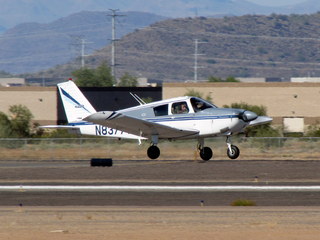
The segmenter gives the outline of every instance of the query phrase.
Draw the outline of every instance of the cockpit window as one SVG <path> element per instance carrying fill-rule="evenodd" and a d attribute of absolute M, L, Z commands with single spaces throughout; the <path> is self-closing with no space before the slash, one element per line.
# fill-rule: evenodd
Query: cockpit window
<path fill-rule="evenodd" d="M 189 110 L 188 106 L 186 102 L 175 102 L 177 103 L 173 103 L 172 106 L 172 114 L 184 114 L 189 112 Z"/>
<path fill-rule="evenodd" d="M 161 116 L 168 115 L 168 104 L 164 105 L 162 105 L 154 108 L 154 112 L 155 116 Z"/>
<path fill-rule="evenodd" d="M 201 111 L 208 108 L 216 108 L 216 106 L 205 101 L 199 98 L 191 98 L 191 100 L 190 100 L 193 107 L 195 113 L 196 112 Z"/>

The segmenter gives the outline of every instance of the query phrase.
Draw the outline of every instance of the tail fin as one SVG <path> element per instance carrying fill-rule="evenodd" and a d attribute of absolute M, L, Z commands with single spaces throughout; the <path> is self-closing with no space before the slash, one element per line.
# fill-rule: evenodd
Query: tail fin
<path fill-rule="evenodd" d="M 64 108 L 67 118 L 68 122 L 77 122 L 81 121 L 86 117 L 91 114 L 96 113 L 96 111 L 90 103 L 76 85 L 73 81 L 67 81 L 69 82 L 65 82 L 57 84 L 59 91 L 60 95 Z"/>

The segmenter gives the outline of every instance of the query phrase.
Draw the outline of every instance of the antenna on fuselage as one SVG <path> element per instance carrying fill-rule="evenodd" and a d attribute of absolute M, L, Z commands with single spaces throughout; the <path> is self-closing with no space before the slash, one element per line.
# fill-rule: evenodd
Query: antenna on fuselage
<path fill-rule="evenodd" d="M 130 92 L 130 95 L 141 105 L 143 105 L 147 103 L 141 99 L 137 94 L 134 94 Z"/>

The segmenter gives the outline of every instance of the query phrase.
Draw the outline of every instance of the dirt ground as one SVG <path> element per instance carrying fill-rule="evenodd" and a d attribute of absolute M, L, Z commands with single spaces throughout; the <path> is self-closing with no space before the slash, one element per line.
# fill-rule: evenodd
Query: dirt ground
<path fill-rule="evenodd" d="M 210 240 L 214 239 L 225 240 L 237 240 L 242 239 L 251 240 L 268 240 L 272 239 L 291 240 L 295 239 L 304 240 L 318 240 L 320 235 L 320 207 L 212 207 L 201 206 L 197 207 L 71 207 L 0 207 L 0 239 L 15 240 L 65 240 L 80 240 L 85 239 L 95 240 L 102 239 L 125 240 L 142 240 L 193 239 Z"/>

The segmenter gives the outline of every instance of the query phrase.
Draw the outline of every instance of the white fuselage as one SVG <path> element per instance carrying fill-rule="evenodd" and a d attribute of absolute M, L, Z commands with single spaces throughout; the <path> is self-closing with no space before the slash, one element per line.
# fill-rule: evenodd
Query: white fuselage
<path fill-rule="evenodd" d="M 191 136 L 188 138 L 207 137 L 212 136 L 225 135 L 231 133 L 239 132 L 248 125 L 237 117 L 229 115 L 223 116 L 199 116 L 195 114 L 189 114 L 184 116 L 172 116 L 167 118 L 159 119 L 147 119 L 156 123 L 175 128 L 186 130 L 195 130 L 199 132 L 199 134 L 195 136 Z"/>

